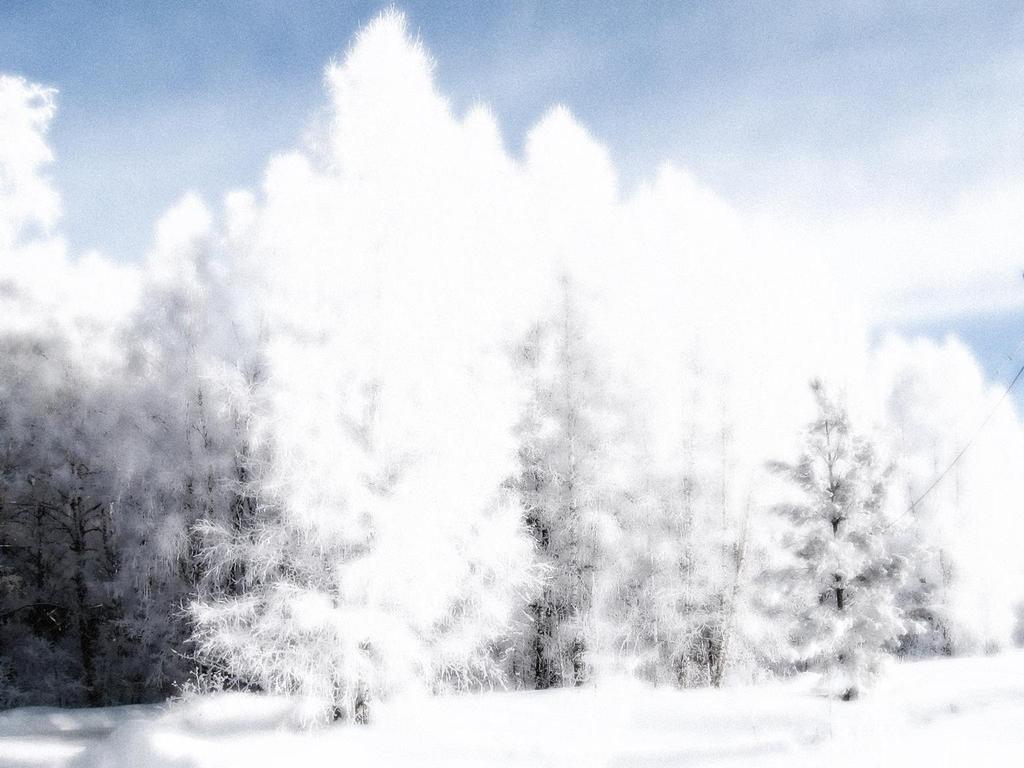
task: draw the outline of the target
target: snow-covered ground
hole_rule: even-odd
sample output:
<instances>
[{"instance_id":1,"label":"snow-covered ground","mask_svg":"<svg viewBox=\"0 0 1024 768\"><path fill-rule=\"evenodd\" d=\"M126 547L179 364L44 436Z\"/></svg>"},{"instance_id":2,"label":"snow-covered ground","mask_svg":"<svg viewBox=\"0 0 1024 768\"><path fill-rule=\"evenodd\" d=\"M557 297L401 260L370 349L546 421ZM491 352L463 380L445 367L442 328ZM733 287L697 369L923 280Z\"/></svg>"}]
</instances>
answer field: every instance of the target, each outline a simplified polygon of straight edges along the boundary
<instances>
[{"instance_id":1,"label":"snow-covered ground","mask_svg":"<svg viewBox=\"0 0 1024 768\"><path fill-rule=\"evenodd\" d=\"M497 693L418 700L410 697L387 705L371 727L336 726L311 734L295 729L290 702L247 695L222 695L159 706L77 710L29 708L0 713L0 764L3 768L51 766L82 768L185 768L193 766L297 767L316 766L531 766L768 766L1024 766L1024 651L992 657L934 661L900 665L870 697L846 705L813 695L809 680L721 690L657 691L624 680L584 689L528 693Z\"/></svg>"}]
</instances>

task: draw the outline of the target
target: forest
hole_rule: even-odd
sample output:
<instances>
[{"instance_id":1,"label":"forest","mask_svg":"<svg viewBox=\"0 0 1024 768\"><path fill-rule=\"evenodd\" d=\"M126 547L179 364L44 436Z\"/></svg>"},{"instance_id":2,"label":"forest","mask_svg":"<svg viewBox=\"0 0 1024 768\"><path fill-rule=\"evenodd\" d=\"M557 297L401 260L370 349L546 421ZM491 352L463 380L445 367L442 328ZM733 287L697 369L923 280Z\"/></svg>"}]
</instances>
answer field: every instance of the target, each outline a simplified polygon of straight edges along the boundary
<instances>
[{"instance_id":1,"label":"forest","mask_svg":"<svg viewBox=\"0 0 1024 768\"><path fill-rule=\"evenodd\" d=\"M151 248L133 264L72 250L60 231L60 198L50 176L49 126L59 118L57 93L18 76L0 76L0 706L102 707L237 690L294 696L306 725L373 722L377 706L395 694L569 688L623 676L667 689L717 687L817 673L822 691L840 701L865 697L891 660L992 653L1024 642L1022 528L1016 480L1024 463L1024 428L1003 380L991 381L962 342L873 332L872 305L794 233L742 215L672 164L634 189L621 184L608 151L564 107L553 108L530 130L521 151L507 146L487 106L457 113L435 83L430 56L394 11L371 23L325 76L326 104L299 147L269 159L259 189L235 191L214 205L189 192L156 224Z\"/></svg>"}]
</instances>

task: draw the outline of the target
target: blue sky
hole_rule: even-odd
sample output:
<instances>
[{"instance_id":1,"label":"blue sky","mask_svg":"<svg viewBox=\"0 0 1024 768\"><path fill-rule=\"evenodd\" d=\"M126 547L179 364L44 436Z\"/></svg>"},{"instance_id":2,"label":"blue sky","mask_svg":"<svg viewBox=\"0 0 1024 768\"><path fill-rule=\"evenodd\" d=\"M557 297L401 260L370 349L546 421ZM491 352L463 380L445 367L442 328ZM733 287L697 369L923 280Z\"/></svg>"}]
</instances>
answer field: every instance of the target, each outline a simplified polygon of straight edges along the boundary
<instances>
[{"instance_id":1,"label":"blue sky","mask_svg":"<svg viewBox=\"0 0 1024 768\"><path fill-rule=\"evenodd\" d=\"M741 209L773 208L827 216L868 206L941 210L969 189L1016 182L1024 169L1024 5L1018 2L883 3L759 3L399 2L437 62L437 79L458 111L479 100L494 107L511 151L518 152L525 132L553 103L566 103L610 150L628 186L648 176L662 160L676 161ZM377 2L59 2L6 0L0 3L0 69L60 88L59 113L50 137L59 160L53 172L65 203L64 229L75 251L94 247L120 260L138 259L150 240L154 220L188 188L217 200L227 189L256 185L269 154L296 145L322 99L321 76L326 61L343 54L357 29L389 4ZM1024 314L971 316L918 323L917 330L938 336L955 329L970 342L990 371L997 371L1024 331Z\"/></svg>"}]
</instances>

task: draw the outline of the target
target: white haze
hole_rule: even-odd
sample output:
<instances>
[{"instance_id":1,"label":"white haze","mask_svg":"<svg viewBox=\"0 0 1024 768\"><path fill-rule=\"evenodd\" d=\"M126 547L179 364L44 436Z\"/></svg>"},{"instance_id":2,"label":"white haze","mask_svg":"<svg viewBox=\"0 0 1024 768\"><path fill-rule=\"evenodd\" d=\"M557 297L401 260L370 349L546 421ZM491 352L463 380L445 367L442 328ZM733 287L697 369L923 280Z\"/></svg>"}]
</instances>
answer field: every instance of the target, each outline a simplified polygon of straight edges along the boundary
<instances>
[{"instance_id":1,"label":"white haze","mask_svg":"<svg viewBox=\"0 0 1024 768\"><path fill-rule=\"evenodd\" d=\"M342 61L326 68L327 107L300 148L269 160L260 189L231 193L218 211L191 194L163 218L145 267L115 265L94 254L71 257L56 228L60 203L45 170L52 157L44 136L54 110L54 93L11 77L0 81L0 281L4 328L53 323L69 330L97 373L119 352L104 342L137 301L140 270L176 269L177 254L202 242L251 334L269 317L305 338L327 338L317 359L297 358L287 339L269 340L272 391L280 404L279 441L296 460L295 473L330 474L330 463L354 457L316 456L302 447L321 425L313 401L333 408L325 381L346 381L351 388L381 382L378 430L384 462L410 466L389 544L409 554L398 590L417 590L416 572L469 507L483 506L512 468L518 393L507 365L507 347L551 308L562 274L572 275L596 349L613 383L634 401L646 424L651 460L667 467L679 465L691 391L702 388L704 405L730 426L729 456L735 498L749 500L756 511L768 503L761 481L766 460L788 457L813 405L806 384L815 375L837 384L859 410L895 433L892 446L915 493L951 460L998 396L964 346L891 340L877 350L868 350L868 317L877 317L884 275L905 286L928 268L921 239L958 238L957 231L929 232L913 217L880 230L872 220L824 224L804 239L765 217L747 219L682 169L667 164L648 182L625 194L605 148L562 107L554 107L530 130L522 158L508 152L493 114L483 105L456 116L433 82L429 55L408 35L403 17L390 12L368 26ZM1009 547L1022 534L1015 478L1024 458L1024 431L1008 402L957 469L963 495L953 504L947 482L929 503L940 523L934 536L960 552L964 577L953 608L992 642L1005 642L1019 589L1020 560ZM886 258L894 247L892 272L863 281L836 264ZM983 224L987 204L966 205L961 217ZM313 510L330 499L301 499L294 504ZM963 271L967 255L939 268ZM452 526L425 525L426 513ZM452 506L451 483L463 485ZM299 481L287 493L304 493Z\"/></svg>"}]
</instances>

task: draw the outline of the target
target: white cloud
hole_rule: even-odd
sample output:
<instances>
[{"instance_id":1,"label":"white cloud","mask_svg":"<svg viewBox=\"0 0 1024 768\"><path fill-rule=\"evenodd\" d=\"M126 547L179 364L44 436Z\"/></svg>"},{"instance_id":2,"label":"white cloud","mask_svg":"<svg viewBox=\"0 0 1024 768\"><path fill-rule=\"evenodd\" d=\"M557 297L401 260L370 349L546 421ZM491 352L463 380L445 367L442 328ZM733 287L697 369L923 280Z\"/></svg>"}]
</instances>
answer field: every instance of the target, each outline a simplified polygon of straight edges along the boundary
<instances>
[{"instance_id":1,"label":"white cloud","mask_svg":"<svg viewBox=\"0 0 1024 768\"><path fill-rule=\"evenodd\" d=\"M66 242L54 232L60 213L60 199L44 169L54 159L45 137L55 109L55 91L28 82L23 79L0 75L0 258L0 331L21 333L55 330L66 335L88 369L100 376L106 364L117 355L112 330L117 321L124 318L136 297L138 270L130 267L118 267L91 251L74 260L68 258Z\"/></svg>"},{"instance_id":2,"label":"white cloud","mask_svg":"<svg viewBox=\"0 0 1024 768\"><path fill-rule=\"evenodd\" d=\"M55 109L55 91L28 82L21 78L0 75L0 136L4 137L0 145L0 251L10 248L25 228L35 226L45 233L53 226L60 212L60 200L48 178L41 172L53 159L52 153L44 138Z\"/></svg>"},{"instance_id":3,"label":"white cloud","mask_svg":"<svg viewBox=\"0 0 1024 768\"><path fill-rule=\"evenodd\" d=\"M1021 280L1024 252L1024 186L1010 183L969 190L952 204L942 208L895 206L884 209L868 209L811 220L800 216L791 217L793 229L801 236L804 248L817 250L829 261L835 280L847 283L852 291L861 296L873 322L930 320L1024 308L1024 284Z\"/></svg>"}]
</instances>

